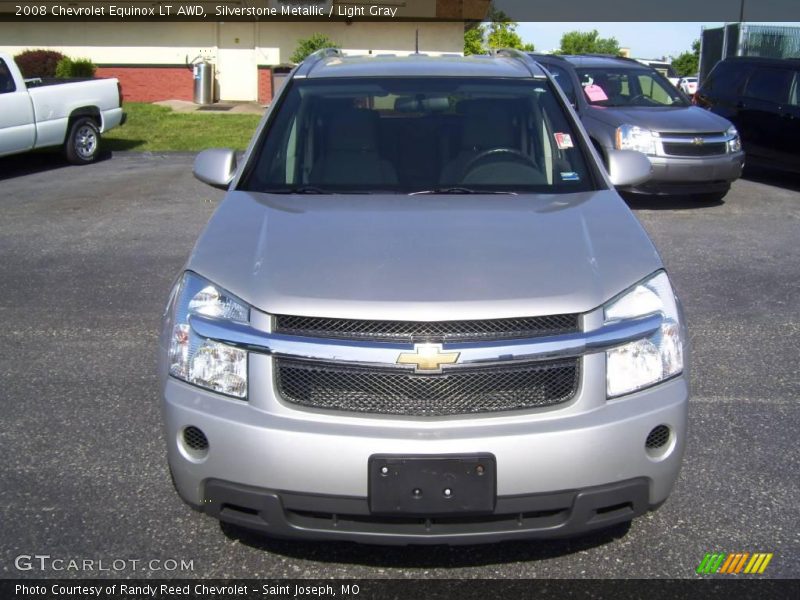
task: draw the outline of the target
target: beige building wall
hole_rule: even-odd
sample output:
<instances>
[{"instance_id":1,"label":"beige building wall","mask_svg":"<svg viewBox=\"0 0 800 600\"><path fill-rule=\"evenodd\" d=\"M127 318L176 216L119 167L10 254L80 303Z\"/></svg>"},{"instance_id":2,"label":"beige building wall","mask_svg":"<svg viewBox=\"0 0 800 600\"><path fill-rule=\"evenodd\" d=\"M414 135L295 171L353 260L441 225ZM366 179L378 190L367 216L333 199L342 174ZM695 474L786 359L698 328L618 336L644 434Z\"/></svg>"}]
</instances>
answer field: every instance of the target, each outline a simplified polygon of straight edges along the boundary
<instances>
[{"instance_id":1,"label":"beige building wall","mask_svg":"<svg viewBox=\"0 0 800 600\"><path fill-rule=\"evenodd\" d=\"M181 65L201 55L216 66L220 100L256 100L258 96L257 65L288 65L299 40L318 32L325 34L342 46L345 52L364 54L396 53L405 54L415 51L415 33L419 30L419 51L434 54L463 52L463 24L456 22L330 22L148 22L30 22L22 23L0 22L0 49L13 55L26 49L43 48L56 50L72 57L88 58L100 65Z\"/></svg>"}]
</instances>

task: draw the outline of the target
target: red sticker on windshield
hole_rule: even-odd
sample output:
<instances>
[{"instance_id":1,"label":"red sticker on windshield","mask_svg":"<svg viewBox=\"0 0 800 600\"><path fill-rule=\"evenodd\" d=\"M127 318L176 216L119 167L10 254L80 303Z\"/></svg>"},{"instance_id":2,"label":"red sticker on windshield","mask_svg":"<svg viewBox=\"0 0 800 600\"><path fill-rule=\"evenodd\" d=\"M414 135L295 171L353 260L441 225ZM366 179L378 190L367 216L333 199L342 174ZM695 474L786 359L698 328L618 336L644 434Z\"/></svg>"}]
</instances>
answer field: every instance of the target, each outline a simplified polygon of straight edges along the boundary
<instances>
[{"instance_id":1,"label":"red sticker on windshield","mask_svg":"<svg viewBox=\"0 0 800 600\"><path fill-rule=\"evenodd\" d=\"M573 148L573 143L570 134L555 132L554 135L557 146L561 150Z\"/></svg>"}]
</instances>

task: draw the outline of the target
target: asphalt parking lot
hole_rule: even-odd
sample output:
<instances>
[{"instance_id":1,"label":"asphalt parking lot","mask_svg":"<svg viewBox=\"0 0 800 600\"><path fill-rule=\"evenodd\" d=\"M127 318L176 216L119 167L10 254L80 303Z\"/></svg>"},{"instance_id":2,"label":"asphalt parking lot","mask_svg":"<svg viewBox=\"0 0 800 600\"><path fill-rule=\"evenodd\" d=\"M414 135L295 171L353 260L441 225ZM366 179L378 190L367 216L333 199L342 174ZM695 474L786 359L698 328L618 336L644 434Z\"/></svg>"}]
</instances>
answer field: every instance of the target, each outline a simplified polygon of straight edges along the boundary
<instances>
[{"instance_id":1,"label":"asphalt parking lot","mask_svg":"<svg viewBox=\"0 0 800 600\"><path fill-rule=\"evenodd\" d=\"M581 539L448 548L394 548L274 541L221 525L183 505L172 489L167 470L155 373L156 336L161 312L172 281L222 194L192 179L190 155L120 154L93 166L70 168L49 155L0 159L0 450L0 577L118 576L159 577L335 577L374 578L691 577L706 552L774 552L765 577L800 578L800 463L798 394L800 385L800 179L762 174L737 182L724 203L711 205L679 199L629 202L657 244L685 305L693 344L693 395L690 407L690 435L683 470L672 496L660 510L637 520L629 527ZM139 566L103 573L15 569L16 556L45 554L64 559L192 561L192 570L161 571Z\"/></svg>"}]
</instances>

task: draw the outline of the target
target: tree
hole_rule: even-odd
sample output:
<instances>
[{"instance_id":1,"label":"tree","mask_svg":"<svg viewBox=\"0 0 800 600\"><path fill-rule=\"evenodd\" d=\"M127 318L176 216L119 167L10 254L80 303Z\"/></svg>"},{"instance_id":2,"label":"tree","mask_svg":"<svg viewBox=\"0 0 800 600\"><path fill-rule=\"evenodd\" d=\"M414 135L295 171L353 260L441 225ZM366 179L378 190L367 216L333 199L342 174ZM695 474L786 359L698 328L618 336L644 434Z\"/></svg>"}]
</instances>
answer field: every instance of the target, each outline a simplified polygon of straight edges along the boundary
<instances>
[{"instance_id":1,"label":"tree","mask_svg":"<svg viewBox=\"0 0 800 600\"><path fill-rule=\"evenodd\" d=\"M56 69L59 61L63 59L64 55L56 51L39 49L34 50L27 50L15 56L15 61L24 78L51 78L56 76Z\"/></svg>"},{"instance_id":2,"label":"tree","mask_svg":"<svg viewBox=\"0 0 800 600\"><path fill-rule=\"evenodd\" d=\"M614 38L600 38L597 29L590 32L572 31L564 33L561 38L560 47L558 54L593 54L620 55L620 49L618 41Z\"/></svg>"},{"instance_id":3,"label":"tree","mask_svg":"<svg viewBox=\"0 0 800 600\"><path fill-rule=\"evenodd\" d=\"M534 51L534 45L530 43L524 43L519 35L516 33L517 23L512 21L503 11L492 8L489 13L490 21L487 27L487 43L489 48L513 48L525 51Z\"/></svg>"},{"instance_id":4,"label":"tree","mask_svg":"<svg viewBox=\"0 0 800 600\"><path fill-rule=\"evenodd\" d=\"M485 54L487 49L504 48L512 48L530 52L535 50L534 44L524 42L516 31L518 24L510 19L503 11L495 9L492 5L487 15L487 23L479 24L469 24L465 27L464 42L464 55Z\"/></svg>"},{"instance_id":5,"label":"tree","mask_svg":"<svg viewBox=\"0 0 800 600\"><path fill-rule=\"evenodd\" d=\"M482 27L478 25L470 28L469 26L465 29L464 40L464 52L465 56L472 55L486 54L486 49L484 46L484 35Z\"/></svg>"},{"instance_id":6,"label":"tree","mask_svg":"<svg viewBox=\"0 0 800 600\"><path fill-rule=\"evenodd\" d=\"M672 61L672 65L676 72L680 76L693 76L698 73L700 52L700 40L695 40L692 44L692 51L682 53Z\"/></svg>"},{"instance_id":7,"label":"tree","mask_svg":"<svg viewBox=\"0 0 800 600\"><path fill-rule=\"evenodd\" d=\"M94 78L96 71L96 67L91 60L86 58L72 59L69 57L64 57L58 63L56 69L56 78Z\"/></svg>"},{"instance_id":8,"label":"tree","mask_svg":"<svg viewBox=\"0 0 800 600\"><path fill-rule=\"evenodd\" d=\"M300 63L311 54L316 51L323 48L340 48L341 46L333 41L325 35L320 33L315 33L310 38L298 40L298 45L290 59L294 63Z\"/></svg>"}]
</instances>

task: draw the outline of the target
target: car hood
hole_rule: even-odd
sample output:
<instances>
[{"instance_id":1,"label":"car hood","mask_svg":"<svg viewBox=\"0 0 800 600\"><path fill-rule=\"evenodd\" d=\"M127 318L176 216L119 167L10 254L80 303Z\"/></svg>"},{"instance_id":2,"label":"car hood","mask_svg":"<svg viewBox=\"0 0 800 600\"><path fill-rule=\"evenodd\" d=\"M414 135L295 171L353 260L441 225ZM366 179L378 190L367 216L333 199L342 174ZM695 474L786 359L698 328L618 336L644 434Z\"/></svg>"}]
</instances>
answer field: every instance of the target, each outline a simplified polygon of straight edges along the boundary
<instances>
[{"instance_id":1,"label":"car hood","mask_svg":"<svg viewBox=\"0 0 800 600\"><path fill-rule=\"evenodd\" d=\"M216 211L193 251L187 267L233 293L260 310L275 314L371 319L424 320L482 319L589 311L659 268L662 262L641 226L614 190L596 192L565 195L273 195L231 191Z\"/></svg>"},{"instance_id":2,"label":"car hood","mask_svg":"<svg viewBox=\"0 0 800 600\"><path fill-rule=\"evenodd\" d=\"M613 127L617 127L623 124L628 124L659 132L682 133L718 133L725 132L732 124L726 119L711 112L695 106L677 108L663 107L633 107L629 108L611 107L594 107L590 108L593 117Z\"/></svg>"}]
</instances>

